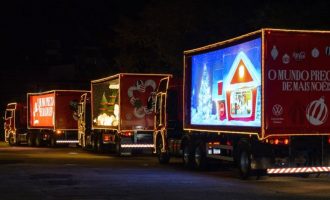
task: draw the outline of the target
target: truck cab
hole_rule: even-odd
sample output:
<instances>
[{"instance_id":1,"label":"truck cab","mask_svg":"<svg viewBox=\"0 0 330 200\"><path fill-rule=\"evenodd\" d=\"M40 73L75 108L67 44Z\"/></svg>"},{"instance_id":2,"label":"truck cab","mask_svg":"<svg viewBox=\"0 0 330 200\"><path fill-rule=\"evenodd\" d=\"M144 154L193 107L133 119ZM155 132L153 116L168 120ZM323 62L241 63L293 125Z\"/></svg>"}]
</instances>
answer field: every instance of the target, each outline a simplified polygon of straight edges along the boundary
<instances>
[{"instance_id":1,"label":"truck cab","mask_svg":"<svg viewBox=\"0 0 330 200\"><path fill-rule=\"evenodd\" d=\"M90 99L91 101L90 94L89 92L82 95L80 100L78 104L78 108L77 112L78 118L77 123L78 121L78 145L82 147L82 148L86 148L87 144L90 144L91 142L91 138L89 134L91 129L91 116L90 118L91 112L91 104Z\"/></svg>"},{"instance_id":2,"label":"truck cab","mask_svg":"<svg viewBox=\"0 0 330 200\"><path fill-rule=\"evenodd\" d=\"M26 137L27 133L26 124L27 107L23 105L25 104L15 102L13 103L8 103L5 112L4 122L5 142L7 142L11 145L14 145L26 142Z\"/></svg>"}]
</instances>

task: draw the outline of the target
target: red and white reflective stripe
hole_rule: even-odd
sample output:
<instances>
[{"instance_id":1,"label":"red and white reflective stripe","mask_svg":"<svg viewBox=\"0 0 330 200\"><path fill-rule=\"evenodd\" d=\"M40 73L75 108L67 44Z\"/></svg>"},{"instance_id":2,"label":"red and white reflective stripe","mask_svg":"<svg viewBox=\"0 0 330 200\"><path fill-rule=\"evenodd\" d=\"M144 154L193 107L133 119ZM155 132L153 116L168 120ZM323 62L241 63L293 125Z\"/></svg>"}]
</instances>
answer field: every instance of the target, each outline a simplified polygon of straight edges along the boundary
<instances>
[{"instance_id":1,"label":"red and white reflective stripe","mask_svg":"<svg viewBox=\"0 0 330 200\"><path fill-rule=\"evenodd\" d=\"M56 143L61 144L66 144L77 143L80 141L76 140L57 140Z\"/></svg>"},{"instance_id":2,"label":"red and white reflective stripe","mask_svg":"<svg viewBox=\"0 0 330 200\"><path fill-rule=\"evenodd\" d=\"M270 174L283 174L300 173L306 173L323 172L330 172L330 167L298 167L296 168L275 168L267 169L267 173Z\"/></svg>"},{"instance_id":3,"label":"red and white reflective stripe","mask_svg":"<svg viewBox=\"0 0 330 200\"><path fill-rule=\"evenodd\" d=\"M155 146L152 144L121 144L121 148L152 148Z\"/></svg>"}]
</instances>

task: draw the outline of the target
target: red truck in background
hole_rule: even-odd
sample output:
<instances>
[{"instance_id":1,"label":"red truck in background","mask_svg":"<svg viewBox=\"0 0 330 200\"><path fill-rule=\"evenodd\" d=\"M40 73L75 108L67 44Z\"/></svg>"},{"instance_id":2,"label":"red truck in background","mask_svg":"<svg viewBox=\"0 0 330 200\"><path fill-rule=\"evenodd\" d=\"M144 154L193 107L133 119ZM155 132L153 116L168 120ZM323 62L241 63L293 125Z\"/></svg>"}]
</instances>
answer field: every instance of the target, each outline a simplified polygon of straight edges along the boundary
<instances>
[{"instance_id":1,"label":"red truck in background","mask_svg":"<svg viewBox=\"0 0 330 200\"><path fill-rule=\"evenodd\" d=\"M130 154L134 151L146 152L147 151L152 152L153 146L154 111L155 93L160 80L169 75L153 74L143 74L121 73L108 77L91 81L91 94L85 93L81 98L78 108L78 114L79 118L78 123L79 143L83 148L90 147L96 151L101 152L107 148L114 150L120 155L125 154Z\"/></svg>"},{"instance_id":2,"label":"red truck in background","mask_svg":"<svg viewBox=\"0 0 330 200\"><path fill-rule=\"evenodd\" d=\"M233 39L184 52L184 81L183 86L174 82L171 77L162 79L157 91L154 140L155 150L161 163L168 163L171 155L182 156L184 164L189 167L200 168L206 167L209 159L215 159L237 163L241 178L248 178L254 171L271 174L302 173L317 173L330 171L330 123L329 119L330 91L330 31L307 31L291 30L263 29Z\"/></svg>"},{"instance_id":3,"label":"red truck in background","mask_svg":"<svg viewBox=\"0 0 330 200\"><path fill-rule=\"evenodd\" d=\"M17 143L17 141L21 141L25 139L24 138L27 132L27 108L25 104L21 103L14 102L7 104L7 106L5 112L4 122L5 142L10 143L8 144L13 145Z\"/></svg>"},{"instance_id":4,"label":"red truck in background","mask_svg":"<svg viewBox=\"0 0 330 200\"><path fill-rule=\"evenodd\" d=\"M70 90L54 90L40 93L27 93L27 105L16 103L12 103L8 104L5 113L5 130L6 140L12 145L26 143L30 146L35 146L48 145L53 146L60 144L78 143L77 122L77 114L75 111L81 95L88 91Z\"/></svg>"}]
</instances>

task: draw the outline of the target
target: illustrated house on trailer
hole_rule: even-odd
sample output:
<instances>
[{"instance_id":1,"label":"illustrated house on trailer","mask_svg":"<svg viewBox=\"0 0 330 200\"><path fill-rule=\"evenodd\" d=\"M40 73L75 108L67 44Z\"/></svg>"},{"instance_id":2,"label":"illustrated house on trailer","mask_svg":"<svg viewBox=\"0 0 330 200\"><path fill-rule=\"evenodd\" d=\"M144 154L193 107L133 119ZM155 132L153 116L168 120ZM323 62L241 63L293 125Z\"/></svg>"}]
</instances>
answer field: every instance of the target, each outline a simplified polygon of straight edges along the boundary
<instances>
[{"instance_id":1,"label":"illustrated house on trailer","mask_svg":"<svg viewBox=\"0 0 330 200\"><path fill-rule=\"evenodd\" d=\"M224 82L226 90L226 98L227 118L228 120L249 121L254 121L256 116L256 106L257 100L258 90L258 86L261 86L260 78L254 66L250 60L244 52L239 52L234 61L231 67L226 80Z\"/></svg>"}]
</instances>

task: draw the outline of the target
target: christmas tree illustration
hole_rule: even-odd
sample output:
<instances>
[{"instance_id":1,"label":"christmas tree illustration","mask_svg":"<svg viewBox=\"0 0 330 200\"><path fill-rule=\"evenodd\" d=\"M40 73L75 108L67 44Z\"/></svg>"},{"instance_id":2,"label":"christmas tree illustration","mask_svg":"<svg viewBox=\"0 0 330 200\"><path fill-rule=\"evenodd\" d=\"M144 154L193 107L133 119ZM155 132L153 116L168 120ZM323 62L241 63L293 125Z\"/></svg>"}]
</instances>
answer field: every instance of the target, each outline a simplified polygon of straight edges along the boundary
<instances>
[{"instance_id":1,"label":"christmas tree illustration","mask_svg":"<svg viewBox=\"0 0 330 200\"><path fill-rule=\"evenodd\" d=\"M211 93L210 80L209 75L207 70L206 65L204 65L202 77L201 82L198 99L198 106L197 111L201 121L209 120L211 118L212 108Z\"/></svg>"},{"instance_id":2,"label":"christmas tree illustration","mask_svg":"<svg viewBox=\"0 0 330 200\"><path fill-rule=\"evenodd\" d=\"M108 109L108 101L105 95L105 93L103 93L100 104L100 108L98 109L102 112L100 113L106 113Z\"/></svg>"}]
</instances>

